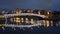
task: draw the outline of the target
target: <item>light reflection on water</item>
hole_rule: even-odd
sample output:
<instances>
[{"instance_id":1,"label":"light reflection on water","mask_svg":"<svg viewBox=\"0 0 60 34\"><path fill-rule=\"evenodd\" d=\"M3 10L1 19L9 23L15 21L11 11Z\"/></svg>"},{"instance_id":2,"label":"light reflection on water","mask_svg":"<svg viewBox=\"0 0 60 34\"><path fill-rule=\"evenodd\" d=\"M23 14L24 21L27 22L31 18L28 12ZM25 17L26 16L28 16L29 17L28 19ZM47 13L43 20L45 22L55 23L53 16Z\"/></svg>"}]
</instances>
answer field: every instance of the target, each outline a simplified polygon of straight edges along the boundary
<instances>
[{"instance_id":1,"label":"light reflection on water","mask_svg":"<svg viewBox=\"0 0 60 34\"><path fill-rule=\"evenodd\" d=\"M48 20L43 20L35 21L37 20L33 21L34 20L31 21L27 21L29 20L25 21L23 19L23 24L22 21L14 21L16 22L12 21L13 22L7 21L7 24L11 24L20 25L29 25L37 24L41 26L47 27L52 26L60 26L60 21L56 21ZM4 24L5 22L4 21L0 21L0 24ZM26 24L26 22L27 22L27 23ZM32 23L33 23L34 24L32 24Z\"/></svg>"},{"instance_id":2,"label":"light reflection on water","mask_svg":"<svg viewBox=\"0 0 60 34\"><path fill-rule=\"evenodd\" d=\"M60 26L59 28L60 24L60 21L51 21L53 20L50 21L46 20L48 21L42 20L40 22L40 26L36 26L28 28L29 27L23 28L25 27L2 27L2 30L0 26L0 31L3 31L4 29L4 32L7 32L10 31L8 32L17 31L15 32L19 31L17 32L21 31L24 32L22 31L28 32L32 32L33 29L33 32L51 32L49 31L54 32L59 32L60 30ZM14 23L16 22L11 22ZM35 21L34 23L36 23ZM0 20L0 22L1 22L1 21ZM37 23L38 23L38 22L37 21Z\"/></svg>"}]
</instances>

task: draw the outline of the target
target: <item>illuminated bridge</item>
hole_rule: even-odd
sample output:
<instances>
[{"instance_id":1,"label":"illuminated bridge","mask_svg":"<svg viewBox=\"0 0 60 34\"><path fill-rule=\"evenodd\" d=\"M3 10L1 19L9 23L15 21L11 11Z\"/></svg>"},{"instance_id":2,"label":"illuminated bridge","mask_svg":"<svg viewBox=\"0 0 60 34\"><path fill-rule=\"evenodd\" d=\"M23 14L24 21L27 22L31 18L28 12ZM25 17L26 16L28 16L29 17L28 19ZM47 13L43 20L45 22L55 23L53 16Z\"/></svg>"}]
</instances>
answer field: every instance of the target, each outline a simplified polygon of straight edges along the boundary
<instances>
[{"instance_id":1,"label":"illuminated bridge","mask_svg":"<svg viewBox=\"0 0 60 34\"><path fill-rule=\"evenodd\" d=\"M20 16L36 16L44 18L48 16L36 14L28 13L21 13L19 14L4 14L4 17L8 18L9 17Z\"/></svg>"},{"instance_id":2,"label":"illuminated bridge","mask_svg":"<svg viewBox=\"0 0 60 34\"><path fill-rule=\"evenodd\" d=\"M4 16L6 21L4 25L5 27L32 27L32 26L37 26L42 24L40 24L40 20L37 20L38 23L39 23L39 24L35 23L33 25L31 24L31 25L21 25L21 24L20 25L16 25L16 24L10 24L8 25L8 22L7 21L9 20L7 18L9 18L9 17L15 17L15 16L37 16L38 17L46 18L47 16L44 15L39 15L39 14L32 14L32 13L20 13L20 14L4 14ZM32 19L32 22L31 21L27 21L27 22L31 22L32 23L32 22L36 22L35 20ZM28 18L26 20L28 20ZM16 18L19 19L19 18ZM17 21L20 22L20 21ZM36 18L35 18L36 19ZM25 22L26 22L26 21Z\"/></svg>"},{"instance_id":3,"label":"illuminated bridge","mask_svg":"<svg viewBox=\"0 0 60 34\"><path fill-rule=\"evenodd\" d=\"M1 17L0 15L0 25L4 30L4 27L16 27L21 28L19 27L25 28L36 27L43 26L50 27L48 26L53 26L54 25L52 20L47 19L49 18L49 14L51 17L50 12L44 12L44 13L40 11L27 10L26 12L24 9L24 11L17 9L13 11L12 11L2 15ZM47 14L47 15L46 16L46 14ZM60 22L59 21L59 23L60 23ZM59 24L58 23L58 25L59 25Z\"/></svg>"}]
</instances>

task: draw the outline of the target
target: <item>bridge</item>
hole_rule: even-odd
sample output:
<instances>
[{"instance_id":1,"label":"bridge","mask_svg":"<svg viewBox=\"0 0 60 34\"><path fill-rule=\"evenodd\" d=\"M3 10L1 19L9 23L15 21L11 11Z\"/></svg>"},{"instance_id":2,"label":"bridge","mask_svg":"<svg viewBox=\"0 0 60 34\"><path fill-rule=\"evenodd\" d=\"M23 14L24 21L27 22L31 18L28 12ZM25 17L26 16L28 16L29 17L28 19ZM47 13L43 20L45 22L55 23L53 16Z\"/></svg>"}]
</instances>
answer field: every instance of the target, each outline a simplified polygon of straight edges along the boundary
<instances>
[{"instance_id":1,"label":"bridge","mask_svg":"<svg viewBox=\"0 0 60 34\"><path fill-rule=\"evenodd\" d=\"M29 13L20 13L18 14L4 14L4 16L5 20L6 20L4 25L2 26L9 27L27 27L38 26L38 24L29 25L22 25L10 24L7 23L7 18L17 16L36 16L44 18L48 17L44 15L35 14ZM38 22L40 23L40 21ZM39 24L40 25L42 24Z\"/></svg>"},{"instance_id":2,"label":"bridge","mask_svg":"<svg viewBox=\"0 0 60 34\"><path fill-rule=\"evenodd\" d=\"M31 16L36 16L44 18L48 17L44 15L35 14L29 13L21 13L19 14L4 14L4 17L9 18L9 17L20 16L28 16L26 15Z\"/></svg>"}]
</instances>

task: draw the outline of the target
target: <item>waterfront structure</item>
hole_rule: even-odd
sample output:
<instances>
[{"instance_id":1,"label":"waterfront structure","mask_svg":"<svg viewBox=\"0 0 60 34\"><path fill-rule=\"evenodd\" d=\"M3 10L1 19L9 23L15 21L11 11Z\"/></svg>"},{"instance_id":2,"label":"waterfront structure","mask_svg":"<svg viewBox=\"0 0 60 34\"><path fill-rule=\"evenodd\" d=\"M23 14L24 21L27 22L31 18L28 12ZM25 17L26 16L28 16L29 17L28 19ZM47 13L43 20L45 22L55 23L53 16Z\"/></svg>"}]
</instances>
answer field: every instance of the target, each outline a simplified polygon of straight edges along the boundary
<instances>
[{"instance_id":1,"label":"waterfront structure","mask_svg":"<svg viewBox=\"0 0 60 34\"><path fill-rule=\"evenodd\" d=\"M58 18L57 20L54 16L56 16L53 14L55 13L49 10L38 10L34 9L36 10L28 9L27 10L21 9L17 9L9 11L6 13L5 12L3 13L4 12L0 13L0 25L2 28L5 27L29 27L42 26L47 27L52 26L56 26L54 25L59 26L60 26L60 22ZM55 21L56 20L58 21ZM58 22L58 23L57 24L57 22Z\"/></svg>"}]
</instances>

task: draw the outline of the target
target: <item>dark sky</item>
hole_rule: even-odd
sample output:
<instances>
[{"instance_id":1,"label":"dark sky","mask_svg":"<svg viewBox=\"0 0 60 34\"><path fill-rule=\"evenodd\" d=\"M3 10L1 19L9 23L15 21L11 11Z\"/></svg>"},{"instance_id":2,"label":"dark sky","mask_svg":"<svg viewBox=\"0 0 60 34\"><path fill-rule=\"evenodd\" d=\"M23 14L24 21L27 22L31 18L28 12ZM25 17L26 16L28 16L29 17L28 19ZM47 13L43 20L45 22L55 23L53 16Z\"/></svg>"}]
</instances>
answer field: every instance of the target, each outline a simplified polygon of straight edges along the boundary
<instances>
[{"instance_id":1,"label":"dark sky","mask_svg":"<svg viewBox=\"0 0 60 34\"><path fill-rule=\"evenodd\" d=\"M0 9L5 9L3 8L12 9L20 8L25 9L39 9L42 10L40 9L46 10L44 9L53 10L60 11L60 0L0 0Z\"/></svg>"}]
</instances>

